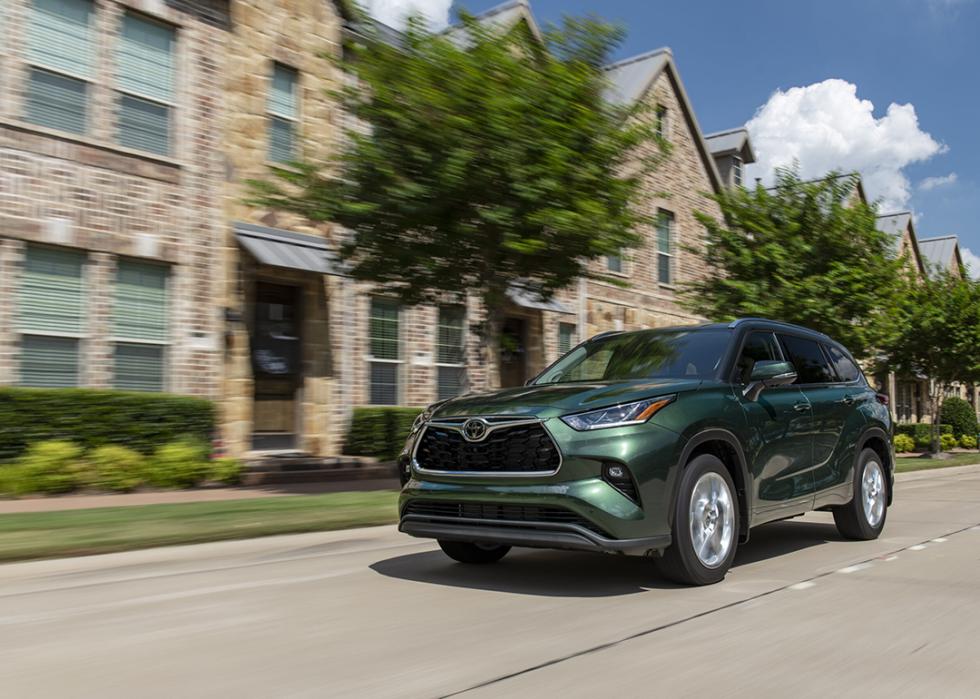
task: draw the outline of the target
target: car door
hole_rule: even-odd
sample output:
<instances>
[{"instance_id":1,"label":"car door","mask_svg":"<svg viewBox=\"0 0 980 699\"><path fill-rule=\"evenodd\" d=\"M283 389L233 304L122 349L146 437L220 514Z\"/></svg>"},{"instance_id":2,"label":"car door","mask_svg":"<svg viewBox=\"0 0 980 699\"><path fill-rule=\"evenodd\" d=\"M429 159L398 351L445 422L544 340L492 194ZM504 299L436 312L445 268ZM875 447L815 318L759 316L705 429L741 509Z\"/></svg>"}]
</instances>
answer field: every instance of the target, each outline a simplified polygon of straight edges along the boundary
<instances>
[{"instance_id":1,"label":"car door","mask_svg":"<svg viewBox=\"0 0 980 699\"><path fill-rule=\"evenodd\" d=\"M743 342L736 363L733 380L746 420L750 435L748 455L753 483L755 522L759 523L808 510L812 504L812 416L810 406L803 392L795 385L765 389L754 402L742 394L756 360L786 360L773 332L749 331Z\"/></svg>"}]
</instances>

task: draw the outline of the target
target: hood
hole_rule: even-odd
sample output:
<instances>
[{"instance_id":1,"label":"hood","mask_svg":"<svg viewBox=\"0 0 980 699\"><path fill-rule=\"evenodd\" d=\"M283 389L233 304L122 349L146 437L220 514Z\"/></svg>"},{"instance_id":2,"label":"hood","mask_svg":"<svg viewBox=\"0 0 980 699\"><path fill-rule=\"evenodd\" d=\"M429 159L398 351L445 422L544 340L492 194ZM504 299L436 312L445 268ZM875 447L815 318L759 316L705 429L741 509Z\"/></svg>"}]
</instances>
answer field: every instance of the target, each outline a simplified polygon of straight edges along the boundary
<instances>
[{"instance_id":1,"label":"hood","mask_svg":"<svg viewBox=\"0 0 980 699\"><path fill-rule=\"evenodd\" d=\"M467 394L441 404L433 411L433 417L443 418L488 415L522 415L548 418L662 395L694 390L701 385L702 379L669 379L600 383L564 383L536 385L505 389L485 394Z\"/></svg>"}]
</instances>

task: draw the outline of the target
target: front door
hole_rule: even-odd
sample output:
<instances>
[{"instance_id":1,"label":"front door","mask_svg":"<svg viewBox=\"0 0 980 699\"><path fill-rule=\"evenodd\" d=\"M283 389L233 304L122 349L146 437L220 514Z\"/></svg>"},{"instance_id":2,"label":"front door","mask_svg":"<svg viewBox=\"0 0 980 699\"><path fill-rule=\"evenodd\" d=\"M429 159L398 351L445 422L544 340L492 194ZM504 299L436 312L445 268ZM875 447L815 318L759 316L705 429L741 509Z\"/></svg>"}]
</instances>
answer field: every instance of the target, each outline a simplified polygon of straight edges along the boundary
<instances>
[{"instance_id":1,"label":"front door","mask_svg":"<svg viewBox=\"0 0 980 699\"><path fill-rule=\"evenodd\" d=\"M297 394L302 382L299 292L297 287L262 282L258 282L256 288L255 311L252 329L251 345L254 386L253 448L258 450L295 449L298 417L297 410Z\"/></svg>"},{"instance_id":2,"label":"front door","mask_svg":"<svg viewBox=\"0 0 980 699\"><path fill-rule=\"evenodd\" d=\"M812 451L813 447L811 406L802 392L796 385L765 389L754 402L745 398L739 386L747 386L754 362L764 360L783 360L783 354L773 333L764 331L755 331L746 336L737 364L736 391L741 402L754 447L750 453L755 507L759 522L807 511L812 503Z\"/></svg>"},{"instance_id":3,"label":"front door","mask_svg":"<svg viewBox=\"0 0 980 699\"><path fill-rule=\"evenodd\" d=\"M522 386L527 380L527 345L526 340L527 324L524 319L511 317L506 319L502 327L500 345L500 373L501 387L505 388Z\"/></svg>"}]
</instances>

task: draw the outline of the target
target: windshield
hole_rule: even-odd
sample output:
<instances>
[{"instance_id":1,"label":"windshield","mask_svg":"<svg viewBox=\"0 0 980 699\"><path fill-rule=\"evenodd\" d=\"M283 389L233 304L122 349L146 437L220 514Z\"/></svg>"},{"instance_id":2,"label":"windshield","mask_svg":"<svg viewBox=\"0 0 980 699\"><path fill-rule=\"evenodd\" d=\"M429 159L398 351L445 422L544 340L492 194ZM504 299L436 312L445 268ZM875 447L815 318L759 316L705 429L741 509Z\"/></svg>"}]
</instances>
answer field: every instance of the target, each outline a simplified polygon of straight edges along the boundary
<instances>
[{"instance_id":1,"label":"windshield","mask_svg":"<svg viewBox=\"0 0 980 699\"><path fill-rule=\"evenodd\" d=\"M686 378L701 379L713 377L730 339L730 330L673 331L642 331L607 336L583 344L566 355L533 383L540 384L592 381L598 382L663 378Z\"/></svg>"}]
</instances>

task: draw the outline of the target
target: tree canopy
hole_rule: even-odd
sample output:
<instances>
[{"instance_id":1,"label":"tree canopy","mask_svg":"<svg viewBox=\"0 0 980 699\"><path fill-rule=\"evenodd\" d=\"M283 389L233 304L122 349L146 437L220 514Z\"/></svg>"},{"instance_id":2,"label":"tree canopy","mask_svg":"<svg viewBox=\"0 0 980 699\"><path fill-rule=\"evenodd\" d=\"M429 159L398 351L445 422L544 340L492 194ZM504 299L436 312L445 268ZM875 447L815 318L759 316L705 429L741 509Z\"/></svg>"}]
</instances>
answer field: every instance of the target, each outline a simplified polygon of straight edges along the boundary
<instances>
[{"instance_id":1,"label":"tree canopy","mask_svg":"<svg viewBox=\"0 0 980 699\"><path fill-rule=\"evenodd\" d=\"M858 359L872 359L894 333L898 304L909 282L904 260L898 257L893 239L875 228L876 210L857 198L858 176L832 174L818 181L804 182L792 169L780 171L773 188L730 188L714 196L723 211L722 221L699 213L698 218L706 228L708 276L686 287L685 304L704 316L721 321L743 316L759 316L795 323L823 332L843 343Z\"/></svg>"}]
</instances>

